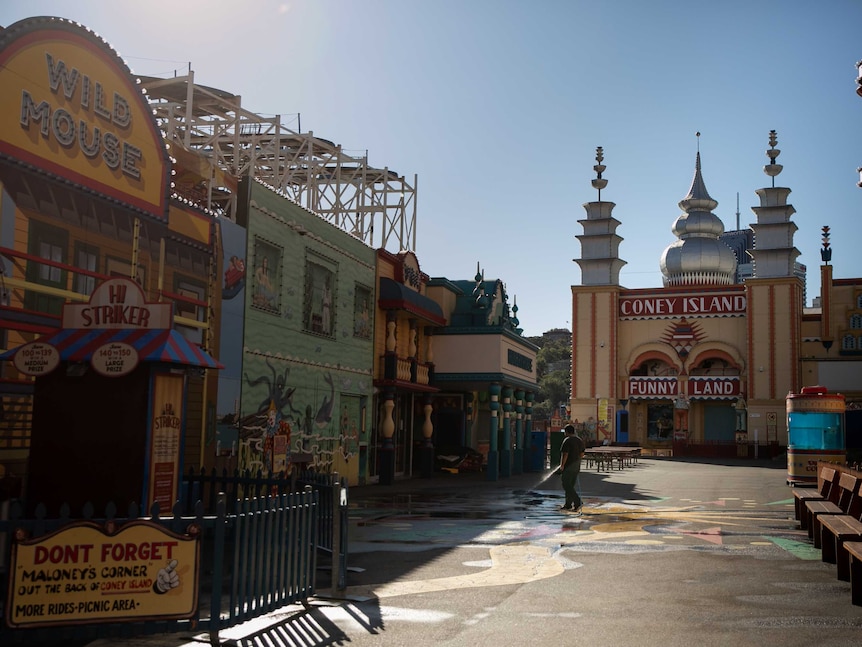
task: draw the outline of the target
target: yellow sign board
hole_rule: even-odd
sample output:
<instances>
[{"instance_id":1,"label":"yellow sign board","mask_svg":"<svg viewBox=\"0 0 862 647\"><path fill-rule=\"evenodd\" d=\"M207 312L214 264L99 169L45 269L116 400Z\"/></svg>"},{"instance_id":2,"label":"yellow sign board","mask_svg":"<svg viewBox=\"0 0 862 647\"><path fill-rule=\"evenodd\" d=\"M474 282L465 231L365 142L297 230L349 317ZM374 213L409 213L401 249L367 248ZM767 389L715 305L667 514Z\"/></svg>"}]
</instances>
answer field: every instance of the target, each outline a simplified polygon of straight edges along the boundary
<instances>
[{"instance_id":1,"label":"yellow sign board","mask_svg":"<svg viewBox=\"0 0 862 647\"><path fill-rule=\"evenodd\" d=\"M6 616L8 625L14 628L111 622L190 618L196 613L199 578L199 533L194 525L187 536L173 533L150 521L140 520L128 523L117 531L109 524L106 529L92 522L74 523L40 539L16 542L13 547Z\"/></svg>"},{"instance_id":2,"label":"yellow sign board","mask_svg":"<svg viewBox=\"0 0 862 647\"><path fill-rule=\"evenodd\" d=\"M184 386L184 376L176 374L159 373L154 376L152 391L152 420L150 434L150 444L148 492L147 504L158 502L161 511L171 511L176 501L180 475L182 433L184 424L182 407Z\"/></svg>"},{"instance_id":3,"label":"yellow sign board","mask_svg":"<svg viewBox=\"0 0 862 647\"><path fill-rule=\"evenodd\" d=\"M58 19L35 19L16 23L6 34L6 43L0 53L0 154L52 173L161 218L166 219L166 197L169 168L166 148L145 97L123 62L99 37L72 23Z\"/></svg>"}]
</instances>

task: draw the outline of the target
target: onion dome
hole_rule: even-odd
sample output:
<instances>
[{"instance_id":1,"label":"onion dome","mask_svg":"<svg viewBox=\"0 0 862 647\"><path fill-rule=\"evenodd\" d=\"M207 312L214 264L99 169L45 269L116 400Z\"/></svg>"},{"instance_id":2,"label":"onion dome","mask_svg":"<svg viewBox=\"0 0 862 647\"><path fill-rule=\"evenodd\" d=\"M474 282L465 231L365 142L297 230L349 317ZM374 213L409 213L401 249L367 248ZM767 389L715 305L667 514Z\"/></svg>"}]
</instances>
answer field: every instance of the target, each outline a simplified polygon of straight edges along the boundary
<instances>
[{"instance_id":1,"label":"onion dome","mask_svg":"<svg viewBox=\"0 0 862 647\"><path fill-rule=\"evenodd\" d=\"M711 211L719 205L708 193L701 172L701 160L699 150L696 157L695 174L688 194L678 203L683 212L673 224L672 231L678 239L664 250L660 263L665 286L708 285L725 285L734 283L737 262L734 252L718 238L724 231L723 222Z\"/></svg>"}]
</instances>

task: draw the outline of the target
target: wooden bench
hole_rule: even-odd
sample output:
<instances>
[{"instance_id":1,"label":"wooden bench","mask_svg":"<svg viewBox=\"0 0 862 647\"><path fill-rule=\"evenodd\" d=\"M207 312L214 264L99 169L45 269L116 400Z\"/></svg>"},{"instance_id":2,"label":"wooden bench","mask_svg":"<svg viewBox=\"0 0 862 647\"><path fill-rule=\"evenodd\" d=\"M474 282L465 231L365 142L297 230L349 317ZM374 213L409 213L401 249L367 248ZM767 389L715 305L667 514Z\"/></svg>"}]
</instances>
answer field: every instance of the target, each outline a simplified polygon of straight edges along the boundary
<instances>
[{"instance_id":1,"label":"wooden bench","mask_svg":"<svg viewBox=\"0 0 862 647\"><path fill-rule=\"evenodd\" d=\"M817 488L797 488L793 489L795 512L795 519L800 522L800 528L804 530L809 528L805 506L806 501L821 500L830 500L830 493L835 488L835 497L832 502L837 503L838 497L837 487L840 475L840 472L832 467L823 465L818 476L818 482L819 484Z\"/></svg>"},{"instance_id":2,"label":"wooden bench","mask_svg":"<svg viewBox=\"0 0 862 647\"><path fill-rule=\"evenodd\" d=\"M837 503L830 500L809 500L805 502L809 538L813 540L815 548L821 548L822 542L821 520L827 516L841 516L849 514L851 506L859 488L860 480L851 474L842 472L839 477L838 486L838 498Z\"/></svg>"},{"instance_id":3,"label":"wooden bench","mask_svg":"<svg viewBox=\"0 0 862 647\"><path fill-rule=\"evenodd\" d=\"M825 518L822 526L823 538L821 543L822 561L836 564L838 580L850 581L849 564L849 558L844 543L852 543L847 540L857 540L862 539L862 523L856 518L846 515L828 515L828 524Z\"/></svg>"},{"instance_id":4,"label":"wooden bench","mask_svg":"<svg viewBox=\"0 0 862 647\"><path fill-rule=\"evenodd\" d=\"M844 546L845 542L862 540L862 495L857 492L846 515L828 515L821 518L820 528L821 536L821 557L824 562L837 564L837 577L844 581L849 581L850 577L849 566L849 557Z\"/></svg>"},{"instance_id":5,"label":"wooden bench","mask_svg":"<svg viewBox=\"0 0 862 647\"><path fill-rule=\"evenodd\" d=\"M853 541L844 543L844 547L848 554L848 565L851 587L851 601L853 605L862 606L862 542Z\"/></svg>"}]
</instances>

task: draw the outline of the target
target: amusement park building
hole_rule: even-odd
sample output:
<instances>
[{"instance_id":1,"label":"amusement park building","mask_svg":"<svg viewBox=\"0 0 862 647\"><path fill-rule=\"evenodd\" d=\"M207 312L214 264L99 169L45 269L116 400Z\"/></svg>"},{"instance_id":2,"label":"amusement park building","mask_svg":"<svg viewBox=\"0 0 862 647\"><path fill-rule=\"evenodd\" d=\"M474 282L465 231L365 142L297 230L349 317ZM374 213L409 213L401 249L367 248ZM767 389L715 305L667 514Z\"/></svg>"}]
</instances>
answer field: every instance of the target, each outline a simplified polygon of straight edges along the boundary
<instances>
[{"instance_id":1,"label":"amusement park building","mask_svg":"<svg viewBox=\"0 0 862 647\"><path fill-rule=\"evenodd\" d=\"M168 506L176 495L182 459L197 465L203 454L203 440L211 422L206 413L215 399L217 354L219 295L213 288L218 247L215 216L170 189L172 175L177 169L144 94L125 64L106 42L80 25L56 18L31 18L0 30L0 205L0 232L2 360L0 439L0 472L7 497L28 489L32 499L47 504L52 515L63 501L73 505L155 501Z\"/></svg>"},{"instance_id":2,"label":"amusement park building","mask_svg":"<svg viewBox=\"0 0 862 647\"><path fill-rule=\"evenodd\" d=\"M415 190L400 175L346 155L332 142L286 129L279 117L265 118L243 109L237 95L195 83L193 72L164 79L134 75L106 42L85 27L62 18L30 18L0 30L0 119L0 228L2 355L0 439L1 499L28 493L48 504L156 500L168 507L187 468L227 468L274 474L298 465L343 475L353 484L427 473L434 468L435 444L467 446L489 457L492 477L520 471L529 427L529 405L536 392L534 347L522 338L501 281L450 282L421 273L415 252ZM162 313L157 336L141 318L119 319L86 330L69 327L82 307L113 307L116 291L129 295L125 311ZM118 374L108 376L94 369L108 347L134 354ZM51 359L44 374L22 359L36 349ZM470 367L462 359L481 346L493 360ZM442 372L435 378L434 338L439 335ZM169 418L174 428L169 438L154 433ZM77 489L56 488L60 481L81 484ZM172 485L154 493L155 483Z\"/></svg>"},{"instance_id":3,"label":"amusement park building","mask_svg":"<svg viewBox=\"0 0 862 647\"><path fill-rule=\"evenodd\" d=\"M571 415L599 442L635 442L658 454L737 454L741 447L765 446L772 453L788 445L784 398L806 386L821 385L845 395L850 412L862 404L862 364L855 329L862 327L862 279L833 279L828 255L823 255L821 309L805 309L803 281L793 241L797 226L791 218L796 210L787 201L791 189L774 185L782 167L775 161L780 153L773 130L764 171L772 179L771 186L756 190L761 204L752 208L757 220L751 226L753 275L737 283L737 257L721 239L725 228L713 211L718 203L707 194L698 151L691 189L679 204L682 212L671 228L677 238L662 253L663 288L629 290L619 285L619 221L612 216L614 203L601 200L605 186L602 148L598 148L595 187L599 200L586 203L579 260L582 282L572 287L573 337ZM857 417L848 413L848 434L861 425Z\"/></svg>"}]
</instances>

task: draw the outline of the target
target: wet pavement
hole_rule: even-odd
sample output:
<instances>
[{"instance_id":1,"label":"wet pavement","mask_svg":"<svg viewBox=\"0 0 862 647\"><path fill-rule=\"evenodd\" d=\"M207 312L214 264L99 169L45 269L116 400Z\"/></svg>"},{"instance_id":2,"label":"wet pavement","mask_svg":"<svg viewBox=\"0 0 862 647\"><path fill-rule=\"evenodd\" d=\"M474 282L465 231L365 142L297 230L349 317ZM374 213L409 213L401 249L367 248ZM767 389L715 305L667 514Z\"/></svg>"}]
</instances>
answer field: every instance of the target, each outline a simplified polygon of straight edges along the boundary
<instances>
[{"instance_id":1,"label":"wet pavement","mask_svg":"<svg viewBox=\"0 0 862 647\"><path fill-rule=\"evenodd\" d=\"M221 633L222 640L238 645L411 645L542 645L639 646L846 646L862 644L862 607L851 606L849 584L836 579L834 565L825 564L793 517L792 491L786 484L786 466L778 462L698 462L675 459L641 459L636 466L608 473L585 470L580 483L584 505L582 516L557 510L564 498L558 477L549 472L525 474L489 483L481 474L449 474L350 489L350 553L347 589L330 595L327 572L309 609L290 608ZM90 645L199 645L202 637L172 636L120 642L98 641Z\"/></svg>"}]
</instances>

